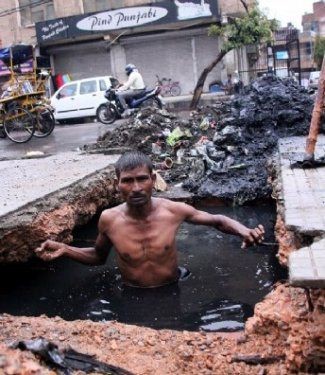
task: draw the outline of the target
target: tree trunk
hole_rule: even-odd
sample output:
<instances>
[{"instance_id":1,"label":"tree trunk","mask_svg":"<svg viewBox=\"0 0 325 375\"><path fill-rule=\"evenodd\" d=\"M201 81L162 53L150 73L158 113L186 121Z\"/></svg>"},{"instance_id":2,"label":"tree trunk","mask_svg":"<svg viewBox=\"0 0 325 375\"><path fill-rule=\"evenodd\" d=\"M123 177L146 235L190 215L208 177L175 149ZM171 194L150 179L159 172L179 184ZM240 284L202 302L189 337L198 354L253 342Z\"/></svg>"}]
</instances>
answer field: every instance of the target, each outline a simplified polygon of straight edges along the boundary
<instances>
[{"instance_id":1,"label":"tree trunk","mask_svg":"<svg viewBox=\"0 0 325 375\"><path fill-rule=\"evenodd\" d=\"M211 64L204 69L199 78L195 88L190 106L191 111L192 110L196 109L202 93L204 84L206 79L208 75L212 70L222 59L229 51L223 50L222 49L214 61L213 59Z\"/></svg>"}]
</instances>

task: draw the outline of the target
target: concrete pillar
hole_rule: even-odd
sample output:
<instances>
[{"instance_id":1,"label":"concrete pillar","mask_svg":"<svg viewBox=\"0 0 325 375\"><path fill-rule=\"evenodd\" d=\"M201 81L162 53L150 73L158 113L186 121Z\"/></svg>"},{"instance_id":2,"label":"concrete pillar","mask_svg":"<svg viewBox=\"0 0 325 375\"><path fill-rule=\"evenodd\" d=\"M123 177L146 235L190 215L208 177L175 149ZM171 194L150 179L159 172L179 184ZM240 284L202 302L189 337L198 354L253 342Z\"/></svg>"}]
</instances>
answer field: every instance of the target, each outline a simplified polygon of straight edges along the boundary
<instances>
[{"instance_id":1,"label":"concrete pillar","mask_svg":"<svg viewBox=\"0 0 325 375\"><path fill-rule=\"evenodd\" d=\"M198 74L197 63L196 48L195 41L195 37L192 37L191 40L192 57L193 67L193 78L194 82L197 82L198 80Z\"/></svg>"},{"instance_id":2,"label":"concrete pillar","mask_svg":"<svg viewBox=\"0 0 325 375\"><path fill-rule=\"evenodd\" d=\"M245 72L243 74L242 72L241 78L244 84L244 85L248 85L250 81L249 78L249 71L248 73L249 67L247 53L246 47L245 46L241 48L241 70Z\"/></svg>"},{"instance_id":3,"label":"concrete pillar","mask_svg":"<svg viewBox=\"0 0 325 375\"><path fill-rule=\"evenodd\" d=\"M245 86L246 85L249 83L249 78L247 70L248 70L248 61L247 56L246 47L242 47L236 50L237 58L237 66L236 70L238 71L240 75L240 78L243 82Z\"/></svg>"},{"instance_id":4,"label":"concrete pillar","mask_svg":"<svg viewBox=\"0 0 325 375\"><path fill-rule=\"evenodd\" d=\"M228 74L232 74L233 76L234 71L237 70L236 59L235 51L233 50L227 53L223 59L221 65L221 78L222 82L226 82L227 80L227 76Z\"/></svg>"},{"instance_id":5,"label":"concrete pillar","mask_svg":"<svg viewBox=\"0 0 325 375\"><path fill-rule=\"evenodd\" d=\"M126 60L126 55L124 46L123 46L119 44L113 44L110 48L110 52L112 75L117 78L120 82L124 82L126 80L125 71L125 67L127 63Z\"/></svg>"}]
</instances>

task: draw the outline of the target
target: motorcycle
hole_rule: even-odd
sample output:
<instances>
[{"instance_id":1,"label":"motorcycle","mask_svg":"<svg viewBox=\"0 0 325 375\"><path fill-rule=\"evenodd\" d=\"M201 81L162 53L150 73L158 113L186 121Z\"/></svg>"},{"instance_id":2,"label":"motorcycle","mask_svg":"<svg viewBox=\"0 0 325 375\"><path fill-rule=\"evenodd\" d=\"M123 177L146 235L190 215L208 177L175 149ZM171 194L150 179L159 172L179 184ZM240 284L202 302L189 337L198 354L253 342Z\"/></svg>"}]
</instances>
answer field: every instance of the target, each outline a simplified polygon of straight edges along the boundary
<instances>
[{"instance_id":1,"label":"motorcycle","mask_svg":"<svg viewBox=\"0 0 325 375\"><path fill-rule=\"evenodd\" d=\"M146 90L137 96L127 101L128 107L130 107L126 110L122 107L117 94L117 90L113 88L109 88L104 95L108 102L99 106L97 110L96 115L97 120L104 124L112 124L115 120L119 118L126 117L125 114L129 115L136 112L140 108L148 107L152 108L156 107L162 110L163 104L159 96L161 90L161 86L157 86L151 90Z\"/></svg>"}]
</instances>

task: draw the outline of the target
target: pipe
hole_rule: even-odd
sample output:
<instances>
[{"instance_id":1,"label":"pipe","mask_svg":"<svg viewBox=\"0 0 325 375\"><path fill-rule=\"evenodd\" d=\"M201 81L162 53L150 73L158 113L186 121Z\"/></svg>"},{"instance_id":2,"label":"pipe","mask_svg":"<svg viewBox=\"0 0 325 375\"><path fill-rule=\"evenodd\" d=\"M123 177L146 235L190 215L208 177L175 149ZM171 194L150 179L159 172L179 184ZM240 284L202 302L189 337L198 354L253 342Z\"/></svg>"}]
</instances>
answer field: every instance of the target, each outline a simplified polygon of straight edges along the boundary
<instances>
[{"instance_id":1,"label":"pipe","mask_svg":"<svg viewBox=\"0 0 325 375\"><path fill-rule=\"evenodd\" d=\"M325 56L324 54L322 66L318 84L318 89L314 107L312 115L311 123L308 137L306 143L304 161L309 161L314 159L315 148L320 127L322 113L324 108L325 86Z\"/></svg>"}]
</instances>

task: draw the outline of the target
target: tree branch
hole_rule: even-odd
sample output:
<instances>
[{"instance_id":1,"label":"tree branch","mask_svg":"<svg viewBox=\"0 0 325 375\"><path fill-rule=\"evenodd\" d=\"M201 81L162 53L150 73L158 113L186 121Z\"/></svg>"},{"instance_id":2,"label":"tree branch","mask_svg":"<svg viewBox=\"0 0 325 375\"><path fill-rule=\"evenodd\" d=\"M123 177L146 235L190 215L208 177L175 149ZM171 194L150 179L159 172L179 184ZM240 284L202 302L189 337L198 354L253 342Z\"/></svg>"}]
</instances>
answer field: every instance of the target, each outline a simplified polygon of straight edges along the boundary
<instances>
[{"instance_id":1,"label":"tree branch","mask_svg":"<svg viewBox=\"0 0 325 375\"><path fill-rule=\"evenodd\" d=\"M249 12L248 6L245 0L240 0L240 1L245 9L246 13L250 13Z\"/></svg>"}]
</instances>

